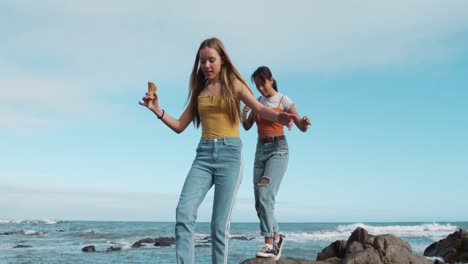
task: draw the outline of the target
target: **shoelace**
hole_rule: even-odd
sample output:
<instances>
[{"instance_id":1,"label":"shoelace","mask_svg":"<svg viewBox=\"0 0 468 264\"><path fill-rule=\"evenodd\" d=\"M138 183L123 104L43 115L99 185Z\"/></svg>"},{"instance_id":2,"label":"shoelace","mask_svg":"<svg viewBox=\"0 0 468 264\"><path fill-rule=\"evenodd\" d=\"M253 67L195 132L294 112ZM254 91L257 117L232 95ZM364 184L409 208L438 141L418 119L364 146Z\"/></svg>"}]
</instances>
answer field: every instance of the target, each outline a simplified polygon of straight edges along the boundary
<instances>
[{"instance_id":1,"label":"shoelace","mask_svg":"<svg viewBox=\"0 0 468 264\"><path fill-rule=\"evenodd\" d=\"M269 252L273 250L274 249L272 249L268 246L265 244L261 247L260 251L263 252Z\"/></svg>"}]
</instances>

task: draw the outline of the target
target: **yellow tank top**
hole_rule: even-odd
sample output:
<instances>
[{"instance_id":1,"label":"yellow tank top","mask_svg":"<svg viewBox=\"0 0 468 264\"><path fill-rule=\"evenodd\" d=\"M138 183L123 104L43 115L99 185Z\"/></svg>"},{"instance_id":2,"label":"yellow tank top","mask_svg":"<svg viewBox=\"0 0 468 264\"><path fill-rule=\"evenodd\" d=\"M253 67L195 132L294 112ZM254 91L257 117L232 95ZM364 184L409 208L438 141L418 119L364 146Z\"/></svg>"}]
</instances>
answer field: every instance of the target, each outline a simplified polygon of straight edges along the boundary
<instances>
[{"instance_id":1,"label":"yellow tank top","mask_svg":"<svg viewBox=\"0 0 468 264\"><path fill-rule=\"evenodd\" d=\"M229 110L226 105L221 99L221 94L210 94L212 95L202 96L198 96L198 109L202 126L202 138L216 138L235 137L239 137L239 122L232 123L229 117Z\"/></svg>"}]
</instances>

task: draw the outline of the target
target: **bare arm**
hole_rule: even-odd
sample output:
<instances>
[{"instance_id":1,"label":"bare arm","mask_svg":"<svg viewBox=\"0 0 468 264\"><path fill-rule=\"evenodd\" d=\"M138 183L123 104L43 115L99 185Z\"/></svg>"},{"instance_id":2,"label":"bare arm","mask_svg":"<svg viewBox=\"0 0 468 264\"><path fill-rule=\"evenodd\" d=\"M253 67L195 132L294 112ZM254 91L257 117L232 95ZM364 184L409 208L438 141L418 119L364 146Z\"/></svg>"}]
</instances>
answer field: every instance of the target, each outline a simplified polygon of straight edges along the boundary
<instances>
[{"instance_id":1,"label":"bare arm","mask_svg":"<svg viewBox=\"0 0 468 264\"><path fill-rule=\"evenodd\" d=\"M160 107L157 93L152 99L147 92L144 98L143 96L143 102L139 102L139 104L146 107L150 110L165 124L175 132L179 134L179 133L183 132L192 120L191 116L193 116L190 103L178 119L174 118L168 114Z\"/></svg>"},{"instance_id":2,"label":"bare arm","mask_svg":"<svg viewBox=\"0 0 468 264\"><path fill-rule=\"evenodd\" d=\"M283 112L281 113L277 113L273 110L269 108L264 106L258 102L251 92L248 87L246 87L243 83L238 80L235 80L235 87L241 100L257 114L258 114L263 118L274 122L278 122L286 126L290 129L294 118L294 115L287 113Z\"/></svg>"},{"instance_id":3,"label":"bare arm","mask_svg":"<svg viewBox=\"0 0 468 264\"><path fill-rule=\"evenodd\" d=\"M297 127L303 132L306 132L308 128L311 124L310 119L306 116L305 116L302 118L300 118L300 116L297 111L294 105L293 103L288 111L288 113L290 113L294 115L294 122Z\"/></svg>"},{"instance_id":4,"label":"bare arm","mask_svg":"<svg viewBox=\"0 0 468 264\"><path fill-rule=\"evenodd\" d=\"M247 106L244 106L242 113L242 124L245 130L247 131L253 126L254 120L254 112L249 110L251 109L246 105Z\"/></svg>"}]
</instances>

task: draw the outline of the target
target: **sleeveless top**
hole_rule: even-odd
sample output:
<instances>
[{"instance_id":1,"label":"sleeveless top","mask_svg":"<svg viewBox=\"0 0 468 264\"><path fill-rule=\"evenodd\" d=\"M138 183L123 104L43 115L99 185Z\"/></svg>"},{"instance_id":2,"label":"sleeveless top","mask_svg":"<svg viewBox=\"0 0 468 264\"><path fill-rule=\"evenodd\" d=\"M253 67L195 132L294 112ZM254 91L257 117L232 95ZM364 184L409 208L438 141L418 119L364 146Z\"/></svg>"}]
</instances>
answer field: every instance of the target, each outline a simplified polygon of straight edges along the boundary
<instances>
[{"instance_id":1,"label":"sleeveless top","mask_svg":"<svg viewBox=\"0 0 468 264\"><path fill-rule=\"evenodd\" d=\"M213 94L205 96L198 96L198 109L202 126L202 138L218 138L235 137L239 137L239 122L233 123L230 119L230 110L222 99L221 94Z\"/></svg>"},{"instance_id":2,"label":"sleeveless top","mask_svg":"<svg viewBox=\"0 0 468 264\"><path fill-rule=\"evenodd\" d=\"M290 98L278 92L275 96L268 98L262 96L258 98L259 102L263 105L269 107L274 111L278 113L289 110L289 109L293 103ZM270 121L262 118L257 114L253 117L257 125L257 130L259 135L265 134L280 135L284 134L283 126L281 123L277 122Z\"/></svg>"}]
</instances>

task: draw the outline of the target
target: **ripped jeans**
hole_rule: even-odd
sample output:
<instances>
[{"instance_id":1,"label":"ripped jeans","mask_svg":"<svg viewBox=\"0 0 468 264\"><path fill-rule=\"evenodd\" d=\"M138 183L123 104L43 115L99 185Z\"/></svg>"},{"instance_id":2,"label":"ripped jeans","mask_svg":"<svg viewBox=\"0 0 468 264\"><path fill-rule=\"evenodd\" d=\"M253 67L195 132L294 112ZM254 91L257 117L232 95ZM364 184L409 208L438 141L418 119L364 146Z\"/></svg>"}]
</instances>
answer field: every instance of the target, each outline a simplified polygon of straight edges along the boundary
<instances>
[{"instance_id":1,"label":"ripped jeans","mask_svg":"<svg viewBox=\"0 0 468 264\"><path fill-rule=\"evenodd\" d=\"M287 168L289 156L289 151L286 139L283 139L276 142L261 143L257 143L254 166L254 177L253 177L255 201L255 207L260 223L260 234L265 237L273 237L273 233L279 231L279 227L274 214L275 198Z\"/></svg>"}]
</instances>

